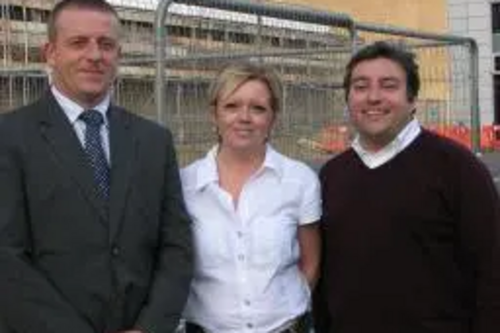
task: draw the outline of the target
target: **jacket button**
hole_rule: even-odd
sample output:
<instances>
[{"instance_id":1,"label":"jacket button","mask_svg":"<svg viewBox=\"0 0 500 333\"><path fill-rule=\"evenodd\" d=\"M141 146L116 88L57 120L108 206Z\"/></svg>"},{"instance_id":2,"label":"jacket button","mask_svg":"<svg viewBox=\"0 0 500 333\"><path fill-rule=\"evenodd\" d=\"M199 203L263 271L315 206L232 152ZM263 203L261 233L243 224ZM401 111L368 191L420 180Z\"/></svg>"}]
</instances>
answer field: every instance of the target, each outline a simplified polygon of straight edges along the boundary
<instances>
[{"instance_id":1,"label":"jacket button","mask_svg":"<svg viewBox=\"0 0 500 333\"><path fill-rule=\"evenodd\" d=\"M120 250L118 246L113 246L111 250L111 254L116 257L117 256L120 254Z\"/></svg>"}]
</instances>

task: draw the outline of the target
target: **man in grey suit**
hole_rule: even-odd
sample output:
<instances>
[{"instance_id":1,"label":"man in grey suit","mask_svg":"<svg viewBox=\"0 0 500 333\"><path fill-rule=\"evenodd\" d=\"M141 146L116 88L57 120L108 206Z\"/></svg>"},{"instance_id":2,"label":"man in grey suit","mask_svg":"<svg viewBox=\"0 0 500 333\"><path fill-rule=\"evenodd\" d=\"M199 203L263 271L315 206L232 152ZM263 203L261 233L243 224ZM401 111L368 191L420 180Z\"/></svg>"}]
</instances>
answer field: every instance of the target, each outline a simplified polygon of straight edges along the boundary
<instances>
[{"instance_id":1,"label":"man in grey suit","mask_svg":"<svg viewBox=\"0 0 500 333\"><path fill-rule=\"evenodd\" d=\"M44 50L47 61L52 70L52 85L47 94L33 104L4 115L0 125L0 328L9 333L127 333L135 332L168 333L175 330L185 303L192 273L192 257L190 223L183 201L174 149L170 133L162 127L134 115L110 103L110 87L115 78L120 52L118 15L113 8L103 0L63 0L54 7L48 25L48 42Z\"/></svg>"}]
</instances>

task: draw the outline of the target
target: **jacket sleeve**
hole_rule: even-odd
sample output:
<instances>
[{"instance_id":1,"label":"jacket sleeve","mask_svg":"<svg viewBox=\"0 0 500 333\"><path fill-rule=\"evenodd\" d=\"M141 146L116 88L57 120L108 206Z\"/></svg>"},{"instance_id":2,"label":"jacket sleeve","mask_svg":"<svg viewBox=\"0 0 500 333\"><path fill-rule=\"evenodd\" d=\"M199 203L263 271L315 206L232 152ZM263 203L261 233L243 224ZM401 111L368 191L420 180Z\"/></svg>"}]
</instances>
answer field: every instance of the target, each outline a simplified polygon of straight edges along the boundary
<instances>
[{"instance_id":1,"label":"jacket sleeve","mask_svg":"<svg viewBox=\"0 0 500 333\"><path fill-rule=\"evenodd\" d=\"M170 133L169 132L166 145L167 153L165 170L166 170L163 189L162 220L161 234L162 239L156 271L152 287L149 294L148 302L141 312L135 327L147 333L166 332L174 332L179 323L180 318L186 302L192 277L193 261L191 229L191 222L185 207L181 186L178 166Z\"/></svg>"},{"instance_id":2,"label":"jacket sleeve","mask_svg":"<svg viewBox=\"0 0 500 333\"><path fill-rule=\"evenodd\" d=\"M7 127L11 125L4 119L0 124L0 274L0 325L15 332L38 333L93 333L93 329L62 296L47 279L42 272L36 268L32 261L32 247L30 227L31 221L37 216L30 216L25 189L24 165L19 142L15 137L16 131Z\"/></svg>"}]
</instances>

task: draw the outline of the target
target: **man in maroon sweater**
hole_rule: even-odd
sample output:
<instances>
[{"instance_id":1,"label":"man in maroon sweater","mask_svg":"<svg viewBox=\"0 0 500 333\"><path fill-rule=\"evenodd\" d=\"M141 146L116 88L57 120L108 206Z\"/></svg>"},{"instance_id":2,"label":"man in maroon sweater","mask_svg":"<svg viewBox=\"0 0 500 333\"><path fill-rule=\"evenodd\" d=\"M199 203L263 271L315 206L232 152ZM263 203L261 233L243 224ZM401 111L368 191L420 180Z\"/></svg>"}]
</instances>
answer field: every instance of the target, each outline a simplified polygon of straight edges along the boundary
<instances>
[{"instance_id":1,"label":"man in maroon sweater","mask_svg":"<svg viewBox=\"0 0 500 333\"><path fill-rule=\"evenodd\" d=\"M414 116L420 82L417 65L413 54L397 46L378 41L360 50L348 64L344 83L351 121L358 133L351 148L326 164L320 173L323 189L323 208L322 231L324 246L322 276L314 298L316 332L351 333L473 333L500 332L500 251L499 246L500 206L498 194L487 170L469 151L457 144L421 128Z\"/></svg>"}]
</instances>

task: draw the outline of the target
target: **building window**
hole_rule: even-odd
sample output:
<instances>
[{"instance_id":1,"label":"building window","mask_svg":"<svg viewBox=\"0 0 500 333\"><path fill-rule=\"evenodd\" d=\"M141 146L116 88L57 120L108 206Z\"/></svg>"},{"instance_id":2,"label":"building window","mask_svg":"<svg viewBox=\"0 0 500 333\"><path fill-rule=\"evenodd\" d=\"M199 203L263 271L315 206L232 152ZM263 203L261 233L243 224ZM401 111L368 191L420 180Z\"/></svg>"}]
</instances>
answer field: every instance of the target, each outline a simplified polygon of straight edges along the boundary
<instances>
[{"instance_id":1,"label":"building window","mask_svg":"<svg viewBox=\"0 0 500 333\"><path fill-rule=\"evenodd\" d=\"M285 38L283 41L283 46L286 48L302 49L307 47L307 43L306 40L302 39L297 39Z\"/></svg>"},{"instance_id":2,"label":"building window","mask_svg":"<svg viewBox=\"0 0 500 333\"><path fill-rule=\"evenodd\" d=\"M213 30L215 31L211 31L212 40L222 42L225 40L225 32L220 30Z\"/></svg>"},{"instance_id":3,"label":"building window","mask_svg":"<svg viewBox=\"0 0 500 333\"><path fill-rule=\"evenodd\" d=\"M495 124L500 124L500 54L496 54L498 55L494 55L494 66L493 85L493 89L494 109L494 114Z\"/></svg>"},{"instance_id":4,"label":"building window","mask_svg":"<svg viewBox=\"0 0 500 333\"><path fill-rule=\"evenodd\" d=\"M50 11L48 10L36 9L32 9L32 14L31 12L32 18L32 20L36 22L44 22L44 23L48 21L48 18L50 14Z\"/></svg>"},{"instance_id":5,"label":"building window","mask_svg":"<svg viewBox=\"0 0 500 333\"><path fill-rule=\"evenodd\" d=\"M18 21L23 21L24 17L23 10L21 6L15 6L9 5L5 7L5 11L2 11L2 18L11 19L9 20Z\"/></svg>"},{"instance_id":6,"label":"building window","mask_svg":"<svg viewBox=\"0 0 500 333\"><path fill-rule=\"evenodd\" d=\"M189 27L177 25L169 25L168 28L169 30L170 28L169 32L172 36L181 37L187 37L187 38L191 37L191 28Z\"/></svg>"},{"instance_id":7,"label":"building window","mask_svg":"<svg viewBox=\"0 0 500 333\"><path fill-rule=\"evenodd\" d=\"M495 33L500 33L500 2L496 2L498 3L492 3L491 18L492 16L492 32Z\"/></svg>"},{"instance_id":8,"label":"building window","mask_svg":"<svg viewBox=\"0 0 500 333\"><path fill-rule=\"evenodd\" d=\"M196 28L195 31L195 37L198 39L200 39L204 40L208 39L210 32L208 29L202 28Z\"/></svg>"},{"instance_id":9,"label":"building window","mask_svg":"<svg viewBox=\"0 0 500 333\"><path fill-rule=\"evenodd\" d=\"M234 43L243 44L250 44L254 42L254 40L255 36L245 33L233 32L229 32L228 34L228 38L230 42Z\"/></svg>"},{"instance_id":10,"label":"building window","mask_svg":"<svg viewBox=\"0 0 500 333\"><path fill-rule=\"evenodd\" d=\"M491 4L491 12L492 30L493 52L500 52L500 2L496 2Z\"/></svg>"},{"instance_id":11,"label":"building window","mask_svg":"<svg viewBox=\"0 0 500 333\"><path fill-rule=\"evenodd\" d=\"M493 85L494 95L494 106L495 124L500 124L500 74L495 74L493 77L493 81L494 81Z\"/></svg>"}]
</instances>

